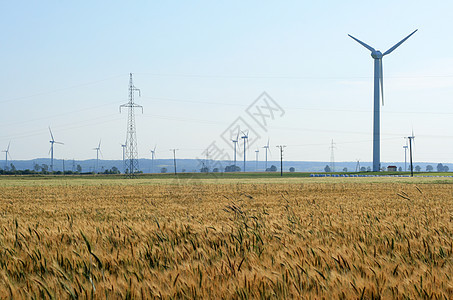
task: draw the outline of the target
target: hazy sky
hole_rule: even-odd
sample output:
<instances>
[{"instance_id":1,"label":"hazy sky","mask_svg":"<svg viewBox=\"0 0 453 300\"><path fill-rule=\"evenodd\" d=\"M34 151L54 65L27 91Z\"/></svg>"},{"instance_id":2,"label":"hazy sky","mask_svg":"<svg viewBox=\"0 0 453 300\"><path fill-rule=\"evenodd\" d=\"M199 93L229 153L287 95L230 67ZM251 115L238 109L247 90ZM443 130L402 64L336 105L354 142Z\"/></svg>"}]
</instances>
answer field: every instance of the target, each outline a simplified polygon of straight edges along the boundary
<instances>
[{"instance_id":1,"label":"hazy sky","mask_svg":"<svg viewBox=\"0 0 453 300\"><path fill-rule=\"evenodd\" d=\"M377 4L369 1L55 1L0 1L0 82L0 147L3 151L11 141L11 159L28 159L47 157L50 148L48 126L52 127L55 139L66 144L55 146L55 158L88 159L97 157L95 148L101 138L103 159L121 159L122 151L120 144L125 141L127 112L119 113L119 105L127 103L129 74L134 72L134 83L143 96L135 101L144 107L144 114L138 111L136 117L139 158L150 157L150 149L157 145L157 158L171 158L170 148L179 148L178 158L197 158L213 142L232 158L232 144L224 141L221 136L239 118L249 124L251 146L247 156L255 158L256 146L264 147L269 137L273 159L278 159L276 145L285 144L285 160L330 160L330 141L335 140L335 161L372 161L373 60L367 50L346 35L351 34L383 52L414 30L420 30L383 60L385 105L381 111L381 161L404 161L404 139L413 129L416 137L415 161L451 162L453 154L453 41L451 37L453 1L381 1ZM285 112L278 111L262 128L247 113L247 108L265 91ZM265 159L261 148L260 159Z\"/></svg>"}]
</instances>

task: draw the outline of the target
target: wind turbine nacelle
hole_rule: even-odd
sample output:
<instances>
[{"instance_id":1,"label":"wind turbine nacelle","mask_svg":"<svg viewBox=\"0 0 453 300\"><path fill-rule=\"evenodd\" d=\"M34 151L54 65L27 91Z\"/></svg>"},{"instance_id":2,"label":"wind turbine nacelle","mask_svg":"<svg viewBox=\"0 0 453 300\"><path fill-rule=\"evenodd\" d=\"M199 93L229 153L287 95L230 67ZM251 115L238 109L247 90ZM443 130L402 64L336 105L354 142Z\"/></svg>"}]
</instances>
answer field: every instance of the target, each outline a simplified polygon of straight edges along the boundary
<instances>
[{"instance_id":1,"label":"wind turbine nacelle","mask_svg":"<svg viewBox=\"0 0 453 300\"><path fill-rule=\"evenodd\" d=\"M378 49L377 51L373 51L371 54L372 58L376 59L380 59L384 56L383 55Z\"/></svg>"}]
</instances>

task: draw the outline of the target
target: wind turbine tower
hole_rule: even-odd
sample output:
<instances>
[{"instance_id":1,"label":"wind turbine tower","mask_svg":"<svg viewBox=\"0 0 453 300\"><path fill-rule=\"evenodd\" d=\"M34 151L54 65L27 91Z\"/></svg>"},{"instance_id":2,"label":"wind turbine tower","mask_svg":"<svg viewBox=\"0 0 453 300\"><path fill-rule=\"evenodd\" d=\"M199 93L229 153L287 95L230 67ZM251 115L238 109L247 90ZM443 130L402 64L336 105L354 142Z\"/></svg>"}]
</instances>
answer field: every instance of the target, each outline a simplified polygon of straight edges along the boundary
<instances>
[{"instance_id":1,"label":"wind turbine tower","mask_svg":"<svg viewBox=\"0 0 453 300\"><path fill-rule=\"evenodd\" d=\"M5 152L5 172L8 168L8 158L10 145L10 141L6 150L2 150L2 152Z\"/></svg>"},{"instance_id":2,"label":"wind turbine tower","mask_svg":"<svg viewBox=\"0 0 453 300\"><path fill-rule=\"evenodd\" d=\"M123 173L127 172L126 171L125 160L125 156L126 144L121 144L120 142L120 144L122 148L122 155L123 169Z\"/></svg>"},{"instance_id":3,"label":"wind turbine tower","mask_svg":"<svg viewBox=\"0 0 453 300\"><path fill-rule=\"evenodd\" d=\"M98 147L92 149L95 150L96 150L96 161L95 172L98 172L98 168L99 154L101 151L100 144L101 146L101 141L100 139L98 146Z\"/></svg>"},{"instance_id":4,"label":"wind turbine tower","mask_svg":"<svg viewBox=\"0 0 453 300\"><path fill-rule=\"evenodd\" d=\"M256 151L255 149L256 157L256 161L255 172L259 171L258 170L258 161L259 149L257 149Z\"/></svg>"},{"instance_id":5,"label":"wind turbine tower","mask_svg":"<svg viewBox=\"0 0 453 300\"><path fill-rule=\"evenodd\" d=\"M380 170L380 105L379 103L382 98L382 105L384 104L383 95L383 73L382 58L392 52L404 42L418 30L418 28L402 40L385 52L383 54L379 51L350 35L348 36L350 37L366 48L371 51L371 55L374 60L374 110L373 117L374 121L373 130L373 171L376 172Z\"/></svg>"},{"instance_id":6,"label":"wind turbine tower","mask_svg":"<svg viewBox=\"0 0 453 300\"><path fill-rule=\"evenodd\" d=\"M152 164L151 169L151 173L155 172L154 171L154 162L156 149L157 145L156 144L153 150L150 150L151 154Z\"/></svg>"},{"instance_id":7,"label":"wind turbine tower","mask_svg":"<svg viewBox=\"0 0 453 300\"><path fill-rule=\"evenodd\" d=\"M49 129L51 137L50 144L51 142L50 154L51 152L51 163L50 168L52 173L54 170L54 166L53 162L54 156L54 144L61 144L63 145L65 143L55 141L50 127L49 125Z\"/></svg>"},{"instance_id":8,"label":"wind turbine tower","mask_svg":"<svg viewBox=\"0 0 453 300\"><path fill-rule=\"evenodd\" d=\"M231 141L233 142L234 146L234 166L236 166L236 160L237 162L236 158L237 146L239 135L239 130L238 128L238 132L236 138L237 139L232 139Z\"/></svg>"},{"instance_id":9,"label":"wind turbine tower","mask_svg":"<svg viewBox=\"0 0 453 300\"><path fill-rule=\"evenodd\" d=\"M139 105L134 102L134 96L135 92L138 92L140 97L140 89L136 88L133 84L132 73L130 73L129 88L129 102L120 106L120 114L121 112L121 108L128 108L127 138L126 139L126 159L125 157L126 165L126 170L128 170L128 177L130 178L134 177L139 168L138 163L138 155L136 133L135 117L134 108L139 108L143 111L143 107Z\"/></svg>"},{"instance_id":10,"label":"wind turbine tower","mask_svg":"<svg viewBox=\"0 0 453 300\"><path fill-rule=\"evenodd\" d=\"M410 159L410 163L411 177L413 177L413 164L412 147L412 142L415 138L414 134L413 133L412 131L412 135L406 138L410 139L409 140L409 145Z\"/></svg>"},{"instance_id":11,"label":"wind turbine tower","mask_svg":"<svg viewBox=\"0 0 453 300\"><path fill-rule=\"evenodd\" d=\"M268 144L262 147L265 149L265 171L267 171L267 167L268 155L268 150L270 153L269 142L269 138L267 143Z\"/></svg>"},{"instance_id":12,"label":"wind turbine tower","mask_svg":"<svg viewBox=\"0 0 453 300\"><path fill-rule=\"evenodd\" d=\"M244 167L243 172L247 171L246 170L246 147L248 140L248 131L245 133L241 131L243 135L241 138L243 139L244 151Z\"/></svg>"},{"instance_id":13,"label":"wind turbine tower","mask_svg":"<svg viewBox=\"0 0 453 300\"><path fill-rule=\"evenodd\" d=\"M407 151L408 147L407 142L406 140L406 145L403 146L404 150L405 161L404 166L405 166L404 171L407 171Z\"/></svg>"}]
</instances>

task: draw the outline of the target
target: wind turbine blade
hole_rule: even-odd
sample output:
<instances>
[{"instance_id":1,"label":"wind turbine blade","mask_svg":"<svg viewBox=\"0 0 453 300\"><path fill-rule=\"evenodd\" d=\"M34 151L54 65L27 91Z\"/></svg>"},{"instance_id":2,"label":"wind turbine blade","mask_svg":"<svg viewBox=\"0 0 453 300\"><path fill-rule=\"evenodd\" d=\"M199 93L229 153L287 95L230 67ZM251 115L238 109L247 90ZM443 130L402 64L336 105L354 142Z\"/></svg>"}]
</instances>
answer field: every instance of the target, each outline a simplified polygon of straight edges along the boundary
<instances>
[{"instance_id":1,"label":"wind turbine blade","mask_svg":"<svg viewBox=\"0 0 453 300\"><path fill-rule=\"evenodd\" d=\"M350 37L366 48L372 52L376 51L375 50L374 48L361 41L349 34L347 35Z\"/></svg>"},{"instance_id":2,"label":"wind turbine blade","mask_svg":"<svg viewBox=\"0 0 453 300\"><path fill-rule=\"evenodd\" d=\"M384 105L384 101L383 84L383 64L382 59L383 58L379 59L380 69L380 77L379 81L380 80L381 96L382 101L382 105Z\"/></svg>"},{"instance_id":3,"label":"wind turbine blade","mask_svg":"<svg viewBox=\"0 0 453 300\"><path fill-rule=\"evenodd\" d=\"M99 147L100 149L101 141L100 139L98 146L98 149Z\"/></svg>"},{"instance_id":4,"label":"wind turbine blade","mask_svg":"<svg viewBox=\"0 0 453 300\"><path fill-rule=\"evenodd\" d=\"M419 30L417 29L414 31L402 40L396 44L384 53L383 56L384 56L391 53L393 51L409 38L411 36L416 32Z\"/></svg>"},{"instance_id":5,"label":"wind turbine blade","mask_svg":"<svg viewBox=\"0 0 453 300\"><path fill-rule=\"evenodd\" d=\"M267 146L268 148L269 146L269 139L268 137Z\"/></svg>"},{"instance_id":6,"label":"wind turbine blade","mask_svg":"<svg viewBox=\"0 0 453 300\"><path fill-rule=\"evenodd\" d=\"M6 152L9 152L10 144L10 142L9 142Z\"/></svg>"},{"instance_id":7,"label":"wind turbine blade","mask_svg":"<svg viewBox=\"0 0 453 300\"><path fill-rule=\"evenodd\" d=\"M53 142L54 140L54 138L50 127L49 125L49 129L51 136Z\"/></svg>"},{"instance_id":8,"label":"wind turbine blade","mask_svg":"<svg viewBox=\"0 0 453 300\"><path fill-rule=\"evenodd\" d=\"M236 136L236 141L238 141L239 135L239 131L240 131L238 127L237 138Z\"/></svg>"},{"instance_id":9,"label":"wind turbine blade","mask_svg":"<svg viewBox=\"0 0 453 300\"><path fill-rule=\"evenodd\" d=\"M157 145L157 143L154 148L153 152L155 152Z\"/></svg>"}]
</instances>

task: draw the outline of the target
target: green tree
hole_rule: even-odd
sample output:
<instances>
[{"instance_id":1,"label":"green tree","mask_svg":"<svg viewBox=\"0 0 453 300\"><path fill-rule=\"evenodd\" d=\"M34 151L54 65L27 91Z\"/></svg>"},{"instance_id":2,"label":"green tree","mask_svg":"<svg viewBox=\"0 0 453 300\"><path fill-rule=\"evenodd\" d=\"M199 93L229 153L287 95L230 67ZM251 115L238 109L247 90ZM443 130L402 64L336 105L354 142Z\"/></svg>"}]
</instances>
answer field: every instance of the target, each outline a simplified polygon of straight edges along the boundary
<instances>
[{"instance_id":1,"label":"green tree","mask_svg":"<svg viewBox=\"0 0 453 300\"><path fill-rule=\"evenodd\" d=\"M76 168L77 172L80 173L82 172L82 168L80 164L78 164Z\"/></svg>"},{"instance_id":2,"label":"green tree","mask_svg":"<svg viewBox=\"0 0 453 300\"><path fill-rule=\"evenodd\" d=\"M437 168L438 173L439 172L443 172L443 164L441 163L439 163L436 168Z\"/></svg>"},{"instance_id":3,"label":"green tree","mask_svg":"<svg viewBox=\"0 0 453 300\"><path fill-rule=\"evenodd\" d=\"M331 167L330 169L329 165L326 165L324 169L325 172L331 172Z\"/></svg>"},{"instance_id":4,"label":"green tree","mask_svg":"<svg viewBox=\"0 0 453 300\"><path fill-rule=\"evenodd\" d=\"M295 168L294 167L290 167L289 170L291 172L295 172Z\"/></svg>"},{"instance_id":5,"label":"green tree","mask_svg":"<svg viewBox=\"0 0 453 300\"><path fill-rule=\"evenodd\" d=\"M427 165L426 167L426 171L429 172L433 171L433 166L431 165Z\"/></svg>"},{"instance_id":6,"label":"green tree","mask_svg":"<svg viewBox=\"0 0 453 300\"><path fill-rule=\"evenodd\" d=\"M421 168L421 167L417 165L415 168L416 173L417 172L420 172Z\"/></svg>"}]
</instances>

